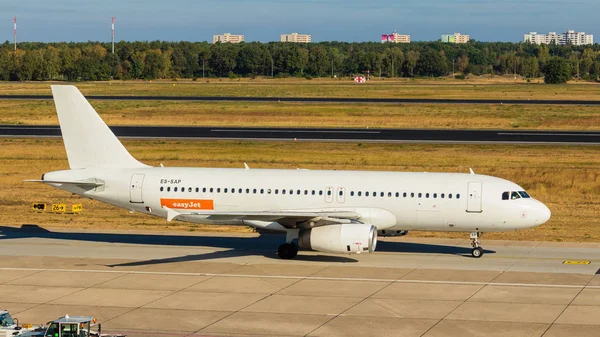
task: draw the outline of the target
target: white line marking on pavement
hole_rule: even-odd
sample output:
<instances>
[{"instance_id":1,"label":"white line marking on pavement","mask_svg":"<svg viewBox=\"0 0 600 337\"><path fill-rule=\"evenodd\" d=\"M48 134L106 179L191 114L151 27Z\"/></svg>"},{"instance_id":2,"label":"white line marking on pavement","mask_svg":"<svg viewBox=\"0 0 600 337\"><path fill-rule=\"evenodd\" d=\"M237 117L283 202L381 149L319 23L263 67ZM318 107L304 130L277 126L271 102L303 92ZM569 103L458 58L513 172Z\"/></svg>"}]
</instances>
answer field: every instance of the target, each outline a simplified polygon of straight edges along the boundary
<instances>
[{"instance_id":1,"label":"white line marking on pavement","mask_svg":"<svg viewBox=\"0 0 600 337\"><path fill-rule=\"evenodd\" d=\"M185 276L198 276L252 278L292 279L320 280L335 281L354 281L408 283L439 284L462 285L480 285L503 286L537 287L544 288L577 288L600 289L600 286L573 285L557 284L542 284L520 283L505 283L483 282L457 281L414 280L405 280L362 278L346 278L326 277L304 276L266 275L242 274L197 273L148 271L122 270L107 270L85 269L63 269L41 268L15 268L3 267L0 271L36 271L40 272L44 271L61 272L98 273L133 274L140 275L162 275Z\"/></svg>"}]
</instances>

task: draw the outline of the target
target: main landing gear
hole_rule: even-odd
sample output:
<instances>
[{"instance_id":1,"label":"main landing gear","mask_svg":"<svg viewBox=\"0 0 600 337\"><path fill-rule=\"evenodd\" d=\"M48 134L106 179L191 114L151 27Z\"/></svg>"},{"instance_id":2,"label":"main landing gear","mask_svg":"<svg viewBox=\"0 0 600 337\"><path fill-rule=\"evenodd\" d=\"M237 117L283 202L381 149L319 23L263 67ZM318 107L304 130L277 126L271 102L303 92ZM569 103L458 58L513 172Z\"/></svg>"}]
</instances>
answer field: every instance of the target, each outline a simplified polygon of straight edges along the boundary
<instances>
[{"instance_id":1,"label":"main landing gear","mask_svg":"<svg viewBox=\"0 0 600 337\"><path fill-rule=\"evenodd\" d=\"M282 259L291 259L296 257L298 253L298 245L293 241L298 239L299 235L299 229L292 229L287 231L286 236L286 243L279 246L278 251L278 256Z\"/></svg>"},{"instance_id":2,"label":"main landing gear","mask_svg":"<svg viewBox=\"0 0 600 337\"><path fill-rule=\"evenodd\" d=\"M472 251L472 256L475 258L480 258L484 253L483 249L480 246L479 237L481 237L483 233L477 232L471 232L470 234L471 244L473 248Z\"/></svg>"}]
</instances>

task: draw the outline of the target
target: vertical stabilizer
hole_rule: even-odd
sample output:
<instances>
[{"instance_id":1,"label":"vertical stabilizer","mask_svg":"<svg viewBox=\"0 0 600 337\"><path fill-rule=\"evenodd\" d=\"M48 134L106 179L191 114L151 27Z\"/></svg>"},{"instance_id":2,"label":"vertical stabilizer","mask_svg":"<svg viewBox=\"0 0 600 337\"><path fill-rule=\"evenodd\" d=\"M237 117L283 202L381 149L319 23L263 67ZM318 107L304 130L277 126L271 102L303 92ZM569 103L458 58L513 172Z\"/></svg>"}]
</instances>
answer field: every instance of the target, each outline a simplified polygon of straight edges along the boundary
<instances>
[{"instance_id":1,"label":"vertical stabilizer","mask_svg":"<svg viewBox=\"0 0 600 337\"><path fill-rule=\"evenodd\" d=\"M58 116L63 139L71 169L96 168L133 168L146 166L133 158L77 88L70 85L53 85L51 87Z\"/></svg>"}]
</instances>

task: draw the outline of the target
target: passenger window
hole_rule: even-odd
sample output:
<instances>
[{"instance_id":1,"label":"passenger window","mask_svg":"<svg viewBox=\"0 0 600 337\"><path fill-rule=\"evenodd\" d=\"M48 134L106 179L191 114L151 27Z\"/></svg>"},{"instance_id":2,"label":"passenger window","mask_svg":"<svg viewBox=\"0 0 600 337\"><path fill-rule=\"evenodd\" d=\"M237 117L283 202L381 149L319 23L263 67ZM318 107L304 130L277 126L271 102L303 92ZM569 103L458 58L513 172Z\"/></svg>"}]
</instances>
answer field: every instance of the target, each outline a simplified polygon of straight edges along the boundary
<instances>
[{"instance_id":1,"label":"passenger window","mask_svg":"<svg viewBox=\"0 0 600 337\"><path fill-rule=\"evenodd\" d=\"M396 198L398 198L400 194L398 193L400 192L396 192L395 195Z\"/></svg>"},{"instance_id":2,"label":"passenger window","mask_svg":"<svg viewBox=\"0 0 600 337\"><path fill-rule=\"evenodd\" d=\"M357 193L359 197L362 196L362 192L360 191L357 192Z\"/></svg>"},{"instance_id":3,"label":"passenger window","mask_svg":"<svg viewBox=\"0 0 600 337\"><path fill-rule=\"evenodd\" d=\"M205 193L207 189L204 187L202 190L203 193Z\"/></svg>"},{"instance_id":4,"label":"passenger window","mask_svg":"<svg viewBox=\"0 0 600 337\"><path fill-rule=\"evenodd\" d=\"M452 199L452 194L448 194L448 198L451 199Z\"/></svg>"},{"instance_id":5,"label":"passenger window","mask_svg":"<svg viewBox=\"0 0 600 337\"><path fill-rule=\"evenodd\" d=\"M232 188L231 191L231 193L235 193L235 188Z\"/></svg>"},{"instance_id":6,"label":"passenger window","mask_svg":"<svg viewBox=\"0 0 600 337\"><path fill-rule=\"evenodd\" d=\"M247 195L248 194L250 193L250 189L247 188L246 191Z\"/></svg>"},{"instance_id":7,"label":"passenger window","mask_svg":"<svg viewBox=\"0 0 600 337\"><path fill-rule=\"evenodd\" d=\"M381 192L380 195L382 197L384 197L385 194L383 193L385 192Z\"/></svg>"},{"instance_id":8,"label":"passenger window","mask_svg":"<svg viewBox=\"0 0 600 337\"><path fill-rule=\"evenodd\" d=\"M411 198L414 198L414 192L411 192L410 195Z\"/></svg>"},{"instance_id":9,"label":"passenger window","mask_svg":"<svg viewBox=\"0 0 600 337\"><path fill-rule=\"evenodd\" d=\"M429 198L430 194L428 193L426 193L426 198Z\"/></svg>"},{"instance_id":10,"label":"passenger window","mask_svg":"<svg viewBox=\"0 0 600 337\"><path fill-rule=\"evenodd\" d=\"M297 190L297 194L300 195L301 195L301 190Z\"/></svg>"},{"instance_id":11,"label":"passenger window","mask_svg":"<svg viewBox=\"0 0 600 337\"><path fill-rule=\"evenodd\" d=\"M418 198L421 198L422 197L422 193L418 193Z\"/></svg>"},{"instance_id":12,"label":"passenger window","mask_svg":"<svg viewBox=\"0 0 600 337\"><path fill-rule=\"evenodd\" d=\"M217 193L220 193L221 189L219 188L217 188Z\"/></svg>"},{"instance_id":13,"label":"passenger window","mask_svg":"<svg viewBox=\"0 0 600 337\"><path fill-rule=\"evenodd\" d=\"M277 189L275 189L275 194L278 194L279 192L279 190Z\"/></svg>"},{"instance_id":14,"label":"passenger window","mask_svg":"<svg viewBox=\"0 0 600 337\"><path fill-rule=\"evenodd\" d=\"M291 195L295 194L294 193L294 192L291 188L289 191L290 196Z\"/></svg>"},{"instance_id":15,"label":"passenger window","mask_svg":"<svg viewBox=\"0 0 600 337\"><path fill-rule=\"evenodd\" d=\"M512 192L511 193L511 200L519 199L520 197L519 193L514 191Z\"/></svg>"},{"instance_id":16,"label":"passenger window","mask_svg":"<svg viewBox=\"0 0 600 337\"><path fill-rule=\"evenodd\" d=\"M173 191L176 192L178 191L178 188L176 187L174 187Z\"/></svg>"},{"instance_id":17,"label":"passenger window","mask_svg":"<svg viewBox=\"0 0 600 337\"><path fill-rule=\"evenodd\" d=\"M369 191L365 192L365 196L368 197L369 196L369 192L367 192Z\"/></svg>"},{"instance_id":18,"label":"passenger window","mask_svg":"<svg viewBox=\"0 0 600 337\"><path fill-rule=\"evenodd\" d=\"M343 192L341 189L339 192L339 196L343 196Z\"/></svg>"},{"instance_id":19,"label":"passenger window","mask_svg":"<svg viewBox=\"0 0 600 337\"><path fill-rule=\"evenodd\" d=\"M260 194L264 194L264 189L260 189ZM270 195L270 191L269 189L269 193Z\"/></svg>"},{"instance_id":20,"label":"passenger window","mask_svg":"<svg viewBox=\"0 0 600 337\"><path fill-rule=\"evenodd\" d=\"M195 189L196 193L198 193L200 189L198 187Z\"/></svg>"},{"instance_id":21,"label":"passenger window","mask_svg":"<svg viewBox=\"0 0 600 337\"><path fill-rule=\"evenodd\" d=\"M315 190L312 190L312 195L315 195Z\"/></svg>"},{"instance_id":22,"label":"passenger window","mask_svg":"<svg viewBox=\"0 0 600 337\"><path fill-rule=\"evenodd\" d=\"M161 186L160 189L161 193L164 189L164 187Z\"/></svg>"},{"instance_id":23,"label":"passenger window","mask_svg":"<svg viewBox=\"0 0 600 337\"><path fill-rule=\"evenodd\" d=\"M404 199L405 198L407 197L407 193L405 191L403 194Z\"/></svg>"},{"instance_id":24,"label":"passenger window","mask_svg":"<svg viewBox=\"0 0 600 337\"><path fill-rule=\"evenodd\" d=\"M456 199L460 199L460 194L456 194Z\"/></svg>"},{"instance_id":25,"label":"passenger window","mask_svg":"<svg viewBox=\"0 0 600 337\"><path fill-rule=\"evenodd\" d=\"M239 188L238 193L242 194L243 192L242 188Z\"/></svg>"},{"instance_id":26,"label":"passenger window","mask_svg":"<svg viewBox=\"0 0 600 337\"><path fill-rule=\"evenodd\" d=\"M323 191L321 190L319 190L319 195L322 196L323 195Z\"/></svg>"},{"instance_id":27,"label":"passenger window","mask_svg":"<svg viewBox=\"0 0 600 337\"><path fill-rule=\"evenodd\" d=\"M257 193L257 189L253 189L253 194L256 194Z\"/></svg>"},{"instance_id":28,"label":"passenger window","mask_svg":"<svg viewBox=\"0 0 600 337\"><path fill-rule=\"evenodd\" d=\"M308 195L308 190L304 190L304 195Z\"/></svg>"},{"instance_id":29,"label":"passenger window","mask_svg":"<svg viewBox=\"0 0 600 337\"><path fill-rule=\"evenodd\" d=\"M192 187L189 187L188 190L188 192L192 192Z\"/></svg>"},{"instance_id":30,"label":"passenger window","mask_svg":"<svg viewBox=\"0 0 600 337\"><path fill-rule=\"evenodd\" d=\"M228 191L228 190L226 187L224 190L224 193L227 193Z\"/></svg>"},{"instance_id":31,"label":"passenger window","mask_svg":"<svg viewBox=\"0 0 600 337\"><path fill-rule=\"evenodd\" d=\"M332 192L331 190L328 190L327 193L328 196L331 196Z\"/></svg>"},{"instance_id":32,"label":"passenger window","mask_svg":"<svg viewBox=\"0 0 600 337\"><path fill-rule=\"evenodd\" d=\"M284 194L286 194L286 190L284 188L282 191L282 194L286 195Z\"/></svg>"},{"instance_id":33,"label":"passenger window","mask_svg":"<svg viewBox=\"0 0 600 337\"><path fill-rule=\"evenodd\" d=\"M169 187L167 187L167 192L170 192L171 188Z\"/></svg>"},{"instance_id":34,"label":"passenger window","mask_svg":"<svg viewBox=\"0 0 600 337\"><path fill-rule=\"evenodd\" d=\"M433 196L433 198L437 198L437 193L434 193Z\"/></svg>"},{"instance_id":35,"label":"passenger window","mask_svg":"<svg viewBox=\"0 0 600 337\"><path fill-rule=\"evenodd\" d=\"M354 196L354 191L351 191L350 194L350 196Z\"/></svg>"},{"instance_id":36,"label":"passenger window","mask_svg":"<svg viewBox=\"0 0 600 337\"><path fill-rule=\"evenodd\" d=\"M181 190L181 192L185 192L185 187L182 187Z\"/></svg>"},{"instance_id":37,"label":"passenger window","mask_svg":"<svg viewBox=\"0 0 600 337\"><path fill-rule=\"evenodd\" d=\"M442 200L444 197L445 199L445 195L443 192L441 195Z\"/></svg>"},{"instance_id":38,"label":"passenger window","mask_svg":"<svg viewBox=\"0 0 600 337\"><path fill-rule=\"evenodd\" d=\"M212 193L213 193L213 188L210 188L209 192Z\"/></svg>"}]
</instances>

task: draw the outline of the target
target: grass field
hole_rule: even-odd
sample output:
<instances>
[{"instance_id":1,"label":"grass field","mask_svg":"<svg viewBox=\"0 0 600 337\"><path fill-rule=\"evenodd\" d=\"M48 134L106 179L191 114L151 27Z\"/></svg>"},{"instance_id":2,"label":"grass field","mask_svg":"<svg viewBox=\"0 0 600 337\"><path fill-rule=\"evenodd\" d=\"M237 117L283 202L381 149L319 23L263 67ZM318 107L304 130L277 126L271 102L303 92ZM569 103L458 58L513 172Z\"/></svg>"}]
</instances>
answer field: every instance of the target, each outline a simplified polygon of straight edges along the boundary
<instances>
[{"instance_id":1,"label":"grass field","mask_svg":"<svg viewBox=\"0 0 600 337\"><path fill-rule=\"evenodd\" d=\"M516 105L452 105L408 104L404 105L384 104L330 104L219 102L125 101L91 101L93 105L105 121L110 125L128 125L233 126L278 127L392 128L483 129L595 130L600 130L600 106L556 106L552 105L540 106ZM58 124L53 101L44 101L0 100L0 124Z\"/></svg>"},{"instance_id":2,"label":"grass field","mask_svg":"<svg viewBox=\"0 0 600 337\"><path fill-rule=\"evenodd\" d=\"M381 98L438 98L501 99L565 99L600 100L600 84L589 82L576 82L563 85L546 85L538 83L529 84L520 79L516 80L509 77L477 78L463 81L448 78L432 79L381 79L373 78L369 83L356 85L351 78L304 80L306 79L272 79L268 78L248 79L208 79L169 81L122 81L83 83L75 83L86 95L148 95L171 96L176 95L199 96L259 96L282 97L358 97ZM25 83L3 82L0 86L0 94L50 94L50 82L37 82Z\"/></svg>"},{"instance_id":3,"label":"grass field","mask_svg":"<svg viewBox=\"0 0 600 337\"><path fill-rule=\"evenodd\" d=\"M245 161L253 168L282 168L387 170L392 171L424 171L467 172L470 166L478 173L494 175L517 182L535 197L548 205L553 213L550 222L534 229L485 235L485 239L543 240L566 241L600 241L600 147L538 146L471 145L437 145L325 143L201 141L126 141L125 145L135 157L149 164L171 166L242 167ZM12 226L26 224L54 227L121 229L169 229L192 230L207 229L203 226L169 223L165 220L135 214L96 202L83 199L41 184L22 183L23 179L37 179L44 172L68 168L61 140L0 139L1 150L0 183L0 226ZM83 213L78 215L37 214L30 210L32 202L59 203L84 203ZM421 236L468 237L465 234L410 233ZM247 229L209 226L210 230L236 230L247 231Z\"/></svg>"}]
</instances>

